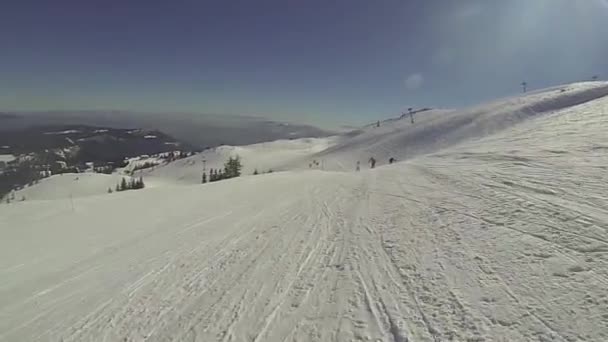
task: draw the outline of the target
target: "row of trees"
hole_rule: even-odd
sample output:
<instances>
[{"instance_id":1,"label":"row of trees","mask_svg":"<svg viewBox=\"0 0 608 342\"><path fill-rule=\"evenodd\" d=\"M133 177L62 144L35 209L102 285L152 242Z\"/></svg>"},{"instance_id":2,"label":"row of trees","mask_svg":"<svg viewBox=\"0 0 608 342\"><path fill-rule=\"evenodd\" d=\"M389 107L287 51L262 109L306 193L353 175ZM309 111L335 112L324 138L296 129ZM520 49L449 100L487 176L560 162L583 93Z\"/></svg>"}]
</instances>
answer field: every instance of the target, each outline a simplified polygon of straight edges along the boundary
<instances>
[{"instance_id":1,"label":"row of trees","mask_svg":"<svg viewBox=\"0 0 608 342\"><path fill-rule=\"evenodd\" d=\"M237 157L231 157L226 161L224 165L224 169L211 169L208 176L205 170L202 176L202 183L214 182L222 180L227 179L238 177L241 175L242 165L240 157L236 156Z\"/></svg>"},{"instance_id":2,"label":"row of trees","mask_svg":"<svg viewBox=\"0 0 608 342\"><path fill-rule=\"evenodd\" d=\"M130 190L134 190L143 189L145 186L145 184L142 177L141 176L138 180L133 178L128 181L123 177L120 183L116 185L115 190L117 192ZM108 188L108 193L113 193L112 188Z\"/></svg>"}]
</instances>

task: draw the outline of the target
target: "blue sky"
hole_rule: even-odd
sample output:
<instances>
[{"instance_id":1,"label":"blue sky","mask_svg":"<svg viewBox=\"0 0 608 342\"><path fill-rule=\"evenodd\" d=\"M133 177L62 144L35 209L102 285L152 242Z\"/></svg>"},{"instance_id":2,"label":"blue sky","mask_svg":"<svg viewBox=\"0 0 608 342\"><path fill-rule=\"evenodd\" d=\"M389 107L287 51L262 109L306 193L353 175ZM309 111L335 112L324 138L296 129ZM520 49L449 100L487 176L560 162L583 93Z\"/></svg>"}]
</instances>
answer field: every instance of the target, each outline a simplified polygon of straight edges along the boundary
<instances>
[{"instance_id":1,"label":"blue sky","mask_svg":"<svg viewBox=\"0 0 608 342\"><path fill-rule=\"evenodd\" d=\"M590 78L593 74L608 79L608 0L294 0L104 0L57 0L51 1L7 0L0 11L0 110L52 110L115 109L162 112L180 111L216 114L249 114L284 120L322 124L359 123L394 115L410 106L459 107L518 92L523 79L533 88Z\"/></svg>"}]
</instances>

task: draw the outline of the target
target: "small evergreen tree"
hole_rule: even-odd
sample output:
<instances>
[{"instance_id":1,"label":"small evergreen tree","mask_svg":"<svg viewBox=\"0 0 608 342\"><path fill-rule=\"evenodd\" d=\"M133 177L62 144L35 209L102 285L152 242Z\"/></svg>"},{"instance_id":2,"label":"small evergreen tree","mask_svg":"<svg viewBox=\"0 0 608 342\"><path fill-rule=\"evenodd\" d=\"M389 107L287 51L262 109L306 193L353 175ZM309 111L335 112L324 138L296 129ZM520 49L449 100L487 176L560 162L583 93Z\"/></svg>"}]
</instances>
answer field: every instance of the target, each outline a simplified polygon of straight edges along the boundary
<instances>
[{"instance_id":1,"label":"small evergreen tree","mask_svg":"<svg viewBox=\"0 0 608 342\"><path fill-rule=\"evenodd\" d=\"M129 186L125 178L123 177L121 181L119 191L124 191L129 189Z\"/></svg>"},{"instance_id":2,"label":"small evergreen tree","mask_svg":"<svg viewBox=\"0 0 608 342\"><path fill-rule=\"evenodd\" d=\"M242 166L239 155L235 157L230 157L228 161L224 164L224 177L226 178L230 178L239 177L241 174Z\"/></svg>"},{"instance_id":3,"label":"small evergreen tree","mask_svg":"<svg viewBox=\"0 0 608 342\"><path fill-rule=\"evenodd\" d=\"M22 202L26 200L25 196L22 196L21 199Z\"/></svg>"},{"instance_id":4,"label":"small evergreen tree","mask_svg":"<svg viewBox=\"0 0 608 342\"><path fill-rule=\"evenodd\" d=\"M144 183L143 178L141 175L138 181L138 189L142 189L145 188L145 184Z\"/></svg>"},{"instance_id":5,"label":"small evergreen tree","mask_svg":"<svg viewBox=\"0 0 608 342\"><path fill-rule=\"evenodd\" d=\"M258 168L256 168L253 173L253 175L258 175L259 173L257 169Z\"/></svg>"},{"instance_id":6,"label":"small evergreen tree","mask_svg":"<svg viewBox=\"0 0 608 342\"><path fill-rule=\"evenodd\" d=\"M115 188L116 193L117 192L122 191L120 190L120 186L118 183Z\"/></svg>"},{"instance_id":7,"label":"small evergreen tree","mask_svg":"<svg viewBox=\"0 0 608 342\"><path fill-rule=\"evenodd\" d=\"M207 177L206 172L203 172L202 177L202 184L208 183L207 182Z\"/></svg>"},{"instance_id":8,"label":"small evergreen tree","mask_svg":"<svg viewBox=\"0 0 608 342\"><path fill-rule=\"evenodd\" d=\"M110 186L107 191L109 193L113 193L112 189Z\"/></svg>"}]
</instances>

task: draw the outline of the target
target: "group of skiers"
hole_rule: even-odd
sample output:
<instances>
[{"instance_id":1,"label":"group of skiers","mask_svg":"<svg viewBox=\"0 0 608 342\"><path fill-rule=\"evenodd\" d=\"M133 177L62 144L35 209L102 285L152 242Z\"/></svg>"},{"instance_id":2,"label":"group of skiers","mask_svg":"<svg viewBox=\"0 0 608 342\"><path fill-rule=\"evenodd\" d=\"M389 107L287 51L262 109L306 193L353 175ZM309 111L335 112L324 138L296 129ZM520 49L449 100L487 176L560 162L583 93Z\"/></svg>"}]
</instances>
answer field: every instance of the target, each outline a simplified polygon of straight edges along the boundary
<instances>
[{"instance_id":1,"label":"group of skiers","mask_svg":"<svg viewBox=\"0 0 608 342\"><path fill-rule=\"evenodd\" d=\"M371 169L375 169L377 161L372 155L368 161L369 164ZM319 167L317 166L321 165L322 167L322 164L315 160L313 160L313 162L309 164L309 168L313 168L313 166ZM361 162L357 160L356 165L356 171L360 171L361 169ZM394 157L390 157L388 161L390 165L391 164L395 163L397 161Z\"/></svg>"},{"instance_id":2,"label":"group of skiers","mask_svg":"<svg viewBox=\"0 0 608 342\"><path fill-rule=\"evenodd\" d=\"M371 169L375 168L377 160L373 157L370 157L370 159L368 161L369 164ZM361 167L360 166L360 161L357 161L356 166L356 171L360 171ZM392 158L389 158L389 164L396 162L396 159L394 157L390 157Z\"/></svg>"}]
</instances>

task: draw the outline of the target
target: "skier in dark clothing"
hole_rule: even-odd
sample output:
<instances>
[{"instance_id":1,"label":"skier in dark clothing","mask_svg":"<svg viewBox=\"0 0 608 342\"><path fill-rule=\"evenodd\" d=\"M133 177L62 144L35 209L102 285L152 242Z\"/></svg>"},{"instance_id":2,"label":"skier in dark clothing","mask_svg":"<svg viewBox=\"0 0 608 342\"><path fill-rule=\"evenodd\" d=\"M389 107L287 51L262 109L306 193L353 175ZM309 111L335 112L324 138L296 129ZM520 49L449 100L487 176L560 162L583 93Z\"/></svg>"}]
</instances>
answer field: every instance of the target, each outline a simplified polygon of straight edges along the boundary
<instances>
[{"instance_id":1,"label":"skier in dark clothing","mask_svg":"<svg viewBox=\"0 0 608 342\"><path fill-rule=\"evenodd\" d=\"M369 160L370 165L372 169L375 168L376 162L376 161L372 156Z\"/></svg>"}]
</instances>

